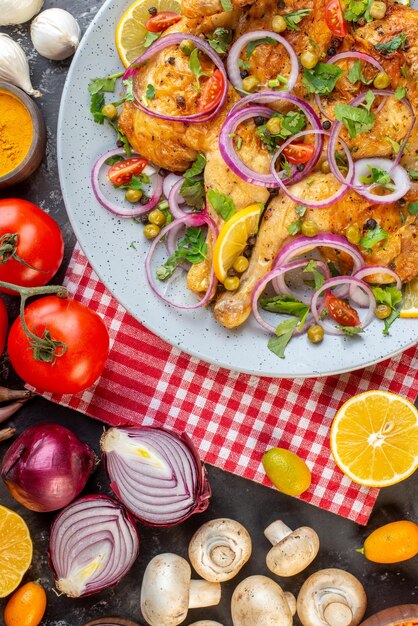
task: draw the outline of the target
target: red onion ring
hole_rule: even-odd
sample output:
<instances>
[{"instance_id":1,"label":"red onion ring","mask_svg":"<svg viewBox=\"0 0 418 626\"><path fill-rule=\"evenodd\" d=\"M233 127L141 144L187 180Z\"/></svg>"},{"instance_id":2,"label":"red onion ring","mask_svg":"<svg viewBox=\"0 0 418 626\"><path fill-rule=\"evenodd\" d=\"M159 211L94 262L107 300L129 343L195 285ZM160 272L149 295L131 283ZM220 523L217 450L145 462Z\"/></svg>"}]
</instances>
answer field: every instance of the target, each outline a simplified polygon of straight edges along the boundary
<instances>
[{"instance_id":1,"label":"red onion ring","mask_svg":"<svg viewBox=\"0 0 418 626\"><path fill-rule=\"evenodd\" d=\"M349 190L350 186L347 182L341 184L340 188L332 195L325 199L319 201L307 199L302 199L291 192L287 186L286 181L282 181L280 177L280 172L276 171L275 167L277 160L280 156L285 148L298 138L310 134L319 134L325 136L330 136L329 133L323 130L313 129L314 130L303 131L286 140L279 148L273 157L271 164L271 172L281 190L296 203L305 205L312 208L323 208L328 207L342 199L346 195ZM347 179L352 173L351 166L352 168L352 160L350 163L350 153L347 145L343 140L339 139L347 156L350 165Z\"/></svg>"},{"instance_id":2,"label":"red onion ring","mask_svg":"<svg viewBox=\"0 0 418 626\"><path fill-rule=\"evenodd\" d=\"M176 182L175 182L170 191L167 198L168 200L170 211L174 218L180 218L189 214L182 210L179 206L179 202L182 198L180 194L180 190L184 181L183 176Z\"/></svg>"},{"instance_id":3,"label":"red onion ring","mask_svg":"<svg viewBox=\"0 0 418 626\"><path fill-rule=\"evenodd\" d=\"M321 319L320 316L324 307L322 302L319 301L320 295L324 292L340 285L349 286L350 290L353 286L364 291L369 299L369 305L364 320L360 321L359 327L363 329L372 321L376 307L376 301L370 287L364 282L352 276L345 276L328 279L314 294L312 298L311 309L316 324L320 325L328 334L340 336L346 334L337 328L326 319Z\"/></svg>"},{"instance_id":4,"label":"red onion ring","mask_svg":"<svg viewBox=\"0 0 418 626\"><path fill-rule=\"evenodd\" d=\"M176 116L161 114L143 105L134 88L135 98L135 106L151 116L168 121L172 121L192 123L202 123L210 120L220 112L226 101L228 90L228 81L223 62L219 56L207 42L194 35L182 33L172 33L161 38L152 44L145 53L136 59L126 71L123 77L123 81L134 77L144 63L155 55L168 47L180 44L184 39L191 40L200 51L204 52L221 72L224 80L224 85L220 101L212 111L208 113L207 111L199 113L181 116Z\"/></svg>"},{"instance_id":5,"label":"red onion ring","mask_svg":"<svg viewBox=\"0 0 418 626\"><path fill-rule=\"evenodd\" d=\"M263 106L255 107L254 103L264 104L276 102L281 100L293 104L302 110L313 129L320 130L321 126L318 116L308 103L290 93L266 91L245 97L231 108L222 128L219 139L219 145L222 157L233 172L245 181L253 184L270 188L275 188L279 186L273 176L256 172L244 164L236 153L233 143L233 134L240 123L245 120L258 115L270 118L275 111ZM318 134L315 146L315 153L302 172L295 171L289 178L283 181L287 184L298 182L308 175L316 165L321 155L323 144L323 136ZM244 108L247 104L251 106Z\"/></svg>"},{"instance_id":6,"label":"red onion ring","mask_svg":"<svg viewBox=\"0 0 418 626\"><path fill-rule=\"evenodd\" d=\"M101 445L106 468L114 492L131 513L144 524L155 526L171 526L179 524L193 514L204 511L208 507L211 494L210 486L206 477L206 472L192 443L186 433L178 434L162 428L142 427L111 428L102 436Z\"/></svg>"},{"instance_id":7,"label":"red onion ring","mask_svg":"<svg viewBox=\"0 0 418 626\"><path fill-rule=\"evenodd\" d=\"M171 190L177 181L181 180L185 180L184 179L181 175L179 175L173 173L169 173L169 174L165 176L163 183L163 195L168 199Z\"/></svg>"},{"instance_id":8,"label":"red onion ring","mask_svg":"<svg viewBox=\"0 0 418 626\"><path fill-rule=\"evenodd\" d=\"M138 217L152 210L158 203L162 194L163 186L162 176L157 171L155 175L155 182L153 190L153 194L148 203L144 205L140 205L136 208L123 208L107 200L100 188L99 183L99 177L100 171L106 160L112 156L125 154L123 148L120 148L110 151L98 158L93 167L91 177L92 186L94 194L99 203L106 209L119 217L126 218Z\"/></svg>"},{"instance_id":9,"label":"red onion ring","mask_svg":"<svg viewBox=\"0 0 418 626\"><path fill-rule=\"evenodd\" d=\"M91 495L76 500L61 512L52 524L50 538L50 565L53 570L57 588L68 597L84 597L101 591L117 584L133 565L139 553L139 538L135 524L131 516L124 507L109 497L101 495Z\"/></svg>"},{"instance_id":10,"label":"red onion ring","mask_svg":"<svg viewBox=\"0 0 418 626\"><path fill-rule=\"evenodd\" d=\"M353 273L365 266L364 260L359 251L358 248L348 242L347 239L338 235L327 234L311 237L302 236L296 238L281 248L273 264L274 269L287 263L296 257L306 253L315 248L322 247L327 247L335 250L339 250L349 255L353 260Z\"/></svg>"},{"instance_id":11,"label":"red onion ring","mask_svg":"<svg viewBox=\"0 0 418 626\"><path fill-rule=\"evenodd\" d=\"M275 291L279 294L284 294L292 296L296 298L305 304L310 305L312 297L294 293L291 288L288 287L285 280L285 276L286 275L282 274L272 280L272 285ZM324 275L325 279L329 279L331 277L329 269L325 262L314 259L316 263L317 269L320 269ZM303 259L304 263L308 264L310 260L308 259ZM292 263L299 263L297 260ZM288 265L291 265L291 261Z\"/></svg>"},{"instance_id":12,"label":"red onion ring","mask_svg":"<svg viewBox=\"0 0 418 626\"><path fill-rule=\"evenodd\" d=\"M378 284L383 284L396 283L396 288L401 291L402 287L402 283L398 275L392 270L384 266L372 265L374 266L366 266L356 271L353 276L361 280L370 275L381 274L392 277L393 281L387 281ZM358 306L363 307L368 305L368 299L363 292L356 287L350 287L350 299Z\"/></svg>"},{"instance_id":13,"label":"red onion ring","mask_svg":"<svg viewBox=\"0 0 418 626\"><path fill-rule=\"evenodd\" d=\"M145 261L145 268L148 281L153 292L166 303L183 310L193 310L205 306L209 302L216 283L216 279L213 267L211 267L209 287L204 296L200 301L193 305L183 305L174 303L163 295L161 293L156 286L151 267L151 263L152 257L159 242L163 237L169 234L171 230L176 229L181 225L198 227L207 224L213 235L215 240L218 235L218 229L214 221L205 213L192 213L176 219L164 228L160 232L154 240L148 251Z\"/></svg>"},{"instance_id":14,"label":"red onion ring","mask_svg":"<svg viewBox=\"0 0 418 626\"><path fill-rule=\"evenodd\" d=\"M285 90L292 91L297 81L299 73L299 63L297 55L291 44L283 37L274 32L264 30L256 31L246 33L237 39L232 46L228 54L227 65L227 70L230 81L235 88L240 91L244 91L239 69L239 57L244 47L250 42L267 37L274 39L285 48L290 58L291 66L291 71L286 85L284 85Z\"/></svg>"},{"instance_id":15,"label":"red onion ring","mask_svg":"<svg viewBox=\"0 0 418 626\"><path fill-rule=\"evenodd\" d=\"M391 160L382 158L364 158L355 162L354 171L353 187L359 195L374 203L390 204L400 199L410 190L412 183L406 170L400 165L395 166ZM370 174L369 165L373 167L380 168L390 174L394 182L395 187L394 191L385 195L377 195L372 193L372 189L379 186L375 184L369 185L364 185L359 178Z\"/></svg>"}]
</instances>

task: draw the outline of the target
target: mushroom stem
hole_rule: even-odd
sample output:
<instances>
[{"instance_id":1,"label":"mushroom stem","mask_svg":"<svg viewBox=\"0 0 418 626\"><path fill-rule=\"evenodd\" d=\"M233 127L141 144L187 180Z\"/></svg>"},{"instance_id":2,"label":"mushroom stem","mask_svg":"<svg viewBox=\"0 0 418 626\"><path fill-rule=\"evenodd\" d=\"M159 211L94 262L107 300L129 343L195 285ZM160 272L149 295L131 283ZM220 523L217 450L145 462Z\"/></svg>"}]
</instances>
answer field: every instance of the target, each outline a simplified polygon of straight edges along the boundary
<instances>
[{"instance_id":1,"label":"mushroom stem","mask_svg":"<svg viewBox=\"0 0 418 626\"><path fill-rule=\"evenodd\" d=\"M268 539L273 546L280 542L281 540L290 535L293 531L281 520L277 520L269 525L264 532L265 537Z\"/></svg>"},{"instance_id":2,"label":"mushroom stem","mask_svg":"<svg viewBox=\"0 0 418 626\"><path fill-rule=\"evenodd\" d=\"M190 580L189 601L189 609L213 606L219 604L221 597L221 587L219 583L215 583L204 580Z\"/></svg>"},{"instance_id":3,"label":"mushroom stem","mask_svg":"<svg viewBox=\"0 0 418 626\"><path fill-rule=\"evenodd\" d=\"M322 607L324 620L330 625L335 626L348 626L352 623L353 615L351 609L343 597L337 594L330 594L327 598Z\"/></svg>"},{"instance_id":4,"label":"mushroom stem","mask_svg":"<svg viewBox=\"0 0 418 626\"><path fill-rule=\"evenodd\" d=\"M292 616L293 617L296 613L297 608L297 604L295 596L290 592L286 591L284 594Z\"/></svg>"}]
</instances>

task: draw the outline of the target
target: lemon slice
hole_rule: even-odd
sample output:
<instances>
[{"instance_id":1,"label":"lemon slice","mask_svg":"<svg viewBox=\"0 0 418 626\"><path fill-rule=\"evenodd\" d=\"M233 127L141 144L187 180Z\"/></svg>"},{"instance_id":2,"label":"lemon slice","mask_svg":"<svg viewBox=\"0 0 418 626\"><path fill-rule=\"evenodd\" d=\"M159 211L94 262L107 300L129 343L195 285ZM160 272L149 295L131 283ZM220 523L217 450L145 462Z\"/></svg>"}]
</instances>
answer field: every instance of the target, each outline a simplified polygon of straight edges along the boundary
<instances>
[{"instance_id":1,"label":"lemon slice","mask_svg":"<svg viewBox=\"0 0 418 626\"><path fill-rule=\"evenodd\" d=\"M3 506L0 506L0 597L6 597L17 588L30 565L32 560L32 543L28 528L23 519L18 514Z\"/></svg>"},{"instance_id":2,"label":"lemon slice","mask_svg":"<svg viewBox=\"0 0 418 626\"><path fill-rule=\"evenodd\" d=\"M405 285L402 306L400 313L400 318L418 318L418 276Z\"/></svg>"},{"instance_id":3,"label":"lemon slice","mask_svg":"<svg viewBox=\"0 0 418 626\"><path fill-rule=\"evenodd\" d=\"M156 8L158 12L164 12L168 11L178 13L182 12L179 0L136 0L127 10L122 16L119 21L116 30L116 46L123 65L127 67L146 50L144 43L147 32L145 24L150 16L148 9L152 7Z\"/></svg>"},{"instance_id":4,"label":"lemon slice","mask_svg":"<svg viewBox=\"0 0 418 626\"><path fill-rule=\"evenodd\" d=\"M213 265L215 273L219 281L224 282L227 276L227 272L231 268L238 256L240 256L246 247L248 238L257 234L263 205L259 204L253 204L238 212L223 225L215 244L213 254Z\"/></svg>"},{"instance_id":5,"label":"lemon slice","mask_svg":"<svg viewBox=\"0 0 418 626\"><path fill-rule=\"evenodd\" d=\"M332 424L330 444L332 453L339 468L356 483L373 487L383 487L395 484L407 478L418 468L418 411L412 403L398 395L380 390L373 390L356 395L343 404L337 413Z\"/></svg>"}]
</instances>

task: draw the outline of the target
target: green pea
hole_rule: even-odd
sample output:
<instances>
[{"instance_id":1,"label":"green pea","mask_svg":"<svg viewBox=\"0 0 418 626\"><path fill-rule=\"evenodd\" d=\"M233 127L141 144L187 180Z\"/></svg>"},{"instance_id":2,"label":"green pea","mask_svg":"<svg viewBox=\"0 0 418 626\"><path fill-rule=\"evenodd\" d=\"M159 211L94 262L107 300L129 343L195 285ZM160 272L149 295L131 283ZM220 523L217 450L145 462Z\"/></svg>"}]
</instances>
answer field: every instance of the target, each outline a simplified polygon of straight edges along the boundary
<instances>
[{"instance_id":1,"label":"green pea","mask_svg":"<svg viewBox=\"0 0 418 626\"><path fill-rule=\"evenodd\" d=\"M322 327L318 325L312 325L308 330L307 334L310 341L315 344L320 343L321 343L324 337L324 331Z\"/></svg>"},{"instance_id":2,"label":"green pea","mask_svg":"<svg viewBox=\"0 0 418 626\"><path fill-rule=\"evenodd\" d=\"M192 40L184 39L180 44L180 49L186 56L190 56L192 52L195 48L195 44Z\"/></svg>"},{"instance_id":3,"label":"green pea","mask_svg":"<svg viewBox=\"0 0 418 626\"><path fill-rule=\"evenodd\" d=\"M304 236L310 237L313 237L317 235L319 231L319 230L318 226L316 222L312 220L306 220L302 222L301 231Z\"/></svg>"},{"instance_id":4,"label":"green pea","mask_svg":"<svg viewBox=\"0 0 418 626\"><path fill-rule=\"evenodd\" d=\"M279 33L284 32L287 28L287 26L286 21L283 16L279 15L273 17L272 24L272 29L274 32Z\"/></svg>"},{"instance_id":5,"label":"green pea","mask_svg":"<svg viewBox=\"0 0 418 626\"><path fill-rule=\"evenodd\" d=\"M322 162L321 167L321 172L325 174L327 174L331 171L329 162L326 160Z\"/></svg>"},{"instance_id":6,"label":"green pea","mask_svg":"<svg viewBox=\"0 0 418 626\"><path fill-rule=\"evenodd\" d=\"M361 231L358 226L354 225L350 225L346 230L345 234L347 239L350 243L355 244L355 245L359 243L362 235Z\"/></svg>"},{"instance_id":7,"label":"green pea","mask_svg":"<svg viewBox=\"0 0 418 626\"><path fill-rule=\"evenodd\" d=\"M318 54L316 52L308 50L306 50L301 54L300 59L300 61L303 67L307 69L313 69L317 64L319 60Z\"/></svg>"},{"instance_id":8,"label":"green pea","mask_svg":"<svg viewBox=\"0 0 418 626\"><path fill-rule=\"evenodd\" d=\"M166 218L163 212L158 209L155 209L149 213L148 219L150 223L158 226L162 226L166 223Z\"/></svg>"},{"instance_id":9,"label":"green pea","mask_svg":"<svg viewBox=\"0 0 418 626\"><path fill-rule=\"evenodd\" d=\"M267 121L266 126L267 130L272 134L270 135L277 135L281 132L282 128L282 125L280 117L272 117Z\"/></svg>"},{"instance_id":10,"label":"green pea","mask_svg":"<svg viewBox=\"0 0 418 626\"><path fill-rule=\"evenodd\" d=\"M116 119L118 115L118 111L116 107L112 104L107 104L102 108L101 112L104 116L111 120L112 120Z\"/></svg>"},{"instance_id":11,"label":"green pea","mask_svg":"<svg viewBox=\"0 0 418 626\"><path fill-rule=\"evenodd\" d=\"M383 320L387 318L391 315L392 310L390 306L384 304L380 304L376 306L375 315L377 318Z\"/></svg>"},{"instance_id":12,"label":"green pea","mask_svg":"<svg viewBox=\"0 0 418 626\"><path fill-rule=\"evenodd\" d=\"M371 3L370 10L370 14L371 18L378 20L380 20L384 18L386 14L387 8L387 6L385 2L379 1L375 1Z\"/></svg>"},{"instance_id":13,"label":"green pea","mask_svg":"<svg viewBox=\"0 0 418 626\"><path fill-rule=\"evenodd\" d=\"M391 81L391 79L387 72L383 71L378 73L374 79L373 84L376 89L385 89L390 85Z\"/></svg>"},{"instance_id":14,"label":"green pea","mask_svg":"<svg viewBox=\"0 0 418 626\"><path fill-rule=\"evenodd\" d=\"M160 228L157 225L153 224L149 224L144 227L144 236L148 239L152 239L156 237L157 237L160 232Z\"/></svg>"},{"instance_id":15,"label":"green pea","mask_svg":"<svg viewBox=\"0 0 418 626\"><path fill-rule=\"evenodd\" d=\"M229 291L233 291L237 290L240 284L240 280L239 277L235 276L231 277L228 276L224 281L224 285L225 289Z\"/></svg>"},{"instance_id":16,"label":"green pea","mask_svg":"<svg viewBox=\"0 0 418 626\"><path fill-rule=\"evenodd\" d=\"M129 202L133 204L138 203L141 198L143 194L142 191L134 189L128 189L125 195L125 199Z\"/></svg>"},{"instance_id":17,"label":"green pea","mask_svg":"<svg viewBox=\"0 0 418 626\"><path fill-rule=\"evenodd\" d=\"M257 87L259 83L258 79L253 75L251 75L243 79L242 83L243 87L244 90L250 92L257 88Z\"/></svg>"},{"instance_id":18,"label":"green pea","mask_svg":"<svg viewBox=\"0 0 418 626\"><path fill-rule=\"evenodd\" d=\"M237 272L241 274L246 271L249 265L249 261L248 260L245 256L238 256L233 265L233 269Z\"/></svg>"}]
</instances>

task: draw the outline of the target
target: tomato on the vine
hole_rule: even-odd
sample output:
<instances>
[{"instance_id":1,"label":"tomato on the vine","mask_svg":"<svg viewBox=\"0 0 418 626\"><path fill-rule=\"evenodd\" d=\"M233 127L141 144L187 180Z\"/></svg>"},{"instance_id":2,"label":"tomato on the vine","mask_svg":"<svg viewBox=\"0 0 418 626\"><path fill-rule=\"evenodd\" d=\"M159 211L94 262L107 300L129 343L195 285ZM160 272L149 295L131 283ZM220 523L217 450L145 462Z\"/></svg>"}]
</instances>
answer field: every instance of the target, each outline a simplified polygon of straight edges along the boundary
<instances>
[{"instance_id":1,"label":"tomato on the vine","mask_svg":"<svg viewBox=\"0 0 418 626\"><path fill-rule=\"evenodd\" d=\"M198 112L210 112L218 105L221 99L224 88L224 78L222 72L217 69L205 84L200 97L198 105Z\"/></svg>"},{"instance_id":2,"label":"tomato on the vine","mask_svg":"<svg viewBox=\"0 0 418 626\"><path fill-rule=\"evenodd\" d=\"M27 336L19 317L12 325L8 339L8 351L11 363L18 375L27 383L41 390L56 393L77 393L92 385L101 374L108 356L109 338L106 326L98 314L79 302L55 296L46 296L32 303L25 309L24 316L27 327L35 335L45 340L42 344Z\"/></svg>"},{"instance_id":3,"label":"tomato on the vine","mask_svg":"<svg viewBox=\"0 0 418 626\"><path fill-rule=\"evenodd\" d=\"M149 31L154 33L161 32L165 30L169 27L181 20L181 16L174 12L161 12L147 19L145 24L145 28Z\"/></svg>"},{"instance_id":4,"label":"tomato on the vine","mask_svg":"<svg viewBox=\"0 0 418 626\"><path fill-rule=\"evenodd\" d=\"M3 353L6 341L8 326L8 317L6 307L2 299L0 297L0 357L2 353Z\"/></svg>"},{"instance_id":5,"label":"tomato on the vine","mask_svg":"<svg viewBox=\"0 0 418 626\"><path fill-rule=\"evenodd\" d=\"M333 34L338 37L345 37L348 33L347 24L345 20L342 8L339 0L330 0L325 8L325 21L328 27Z\"/></svg>"},{"instance_id":6,"label":"tomato on the vine","mask_svg":"<svg viewBox=\"0 0 418 626\"><path fill-rule=\"evenodd\" d=\"M357 311L351 307L348 303L329 292L325 295L325 306L328 313L337 323L343 326L355 327L360 325L360 320Z\"/></svg>"},{"instance_id":7,"label":"tomato on the vine","mask_svg":"<svg viewBox=\"0 0 418 626\"><path fill-rule=\"evenodd\" d=\"M27 287L42 286L48 283L57 271L61 264L64 252L64 241L59 227L55 220L33 203L20 199L10 198L0 200L0 280ZM0 288L0 292L15 293L4 288Z\"/></svg>"},{"instance_id":8,"label":"tomato on the vine","mask_svg":"<svg viewBox=\"0 0 418 626\"><path fill-rule=\"evenodd\" d=\"M148 163L147 159L140 157L134 157L120 161L112 165L109 170L107 176L111 183L116 186L127 185L131 182L133 176L139 176L143 171Z\"/></svg>"},{"instance_id":9,"label":"tomato on the vine","mask_svg":"<svg viewBox=\"0 0 418 626\"><path fill-rule=\"evenodd\" d=\"M308 162L313 156L315 152L315 147L311 144L306 144L302 142L293 142L283 149L283 153L286 158L290 163L295 164L304 164Z\"/></svg>"}]
</instances>

